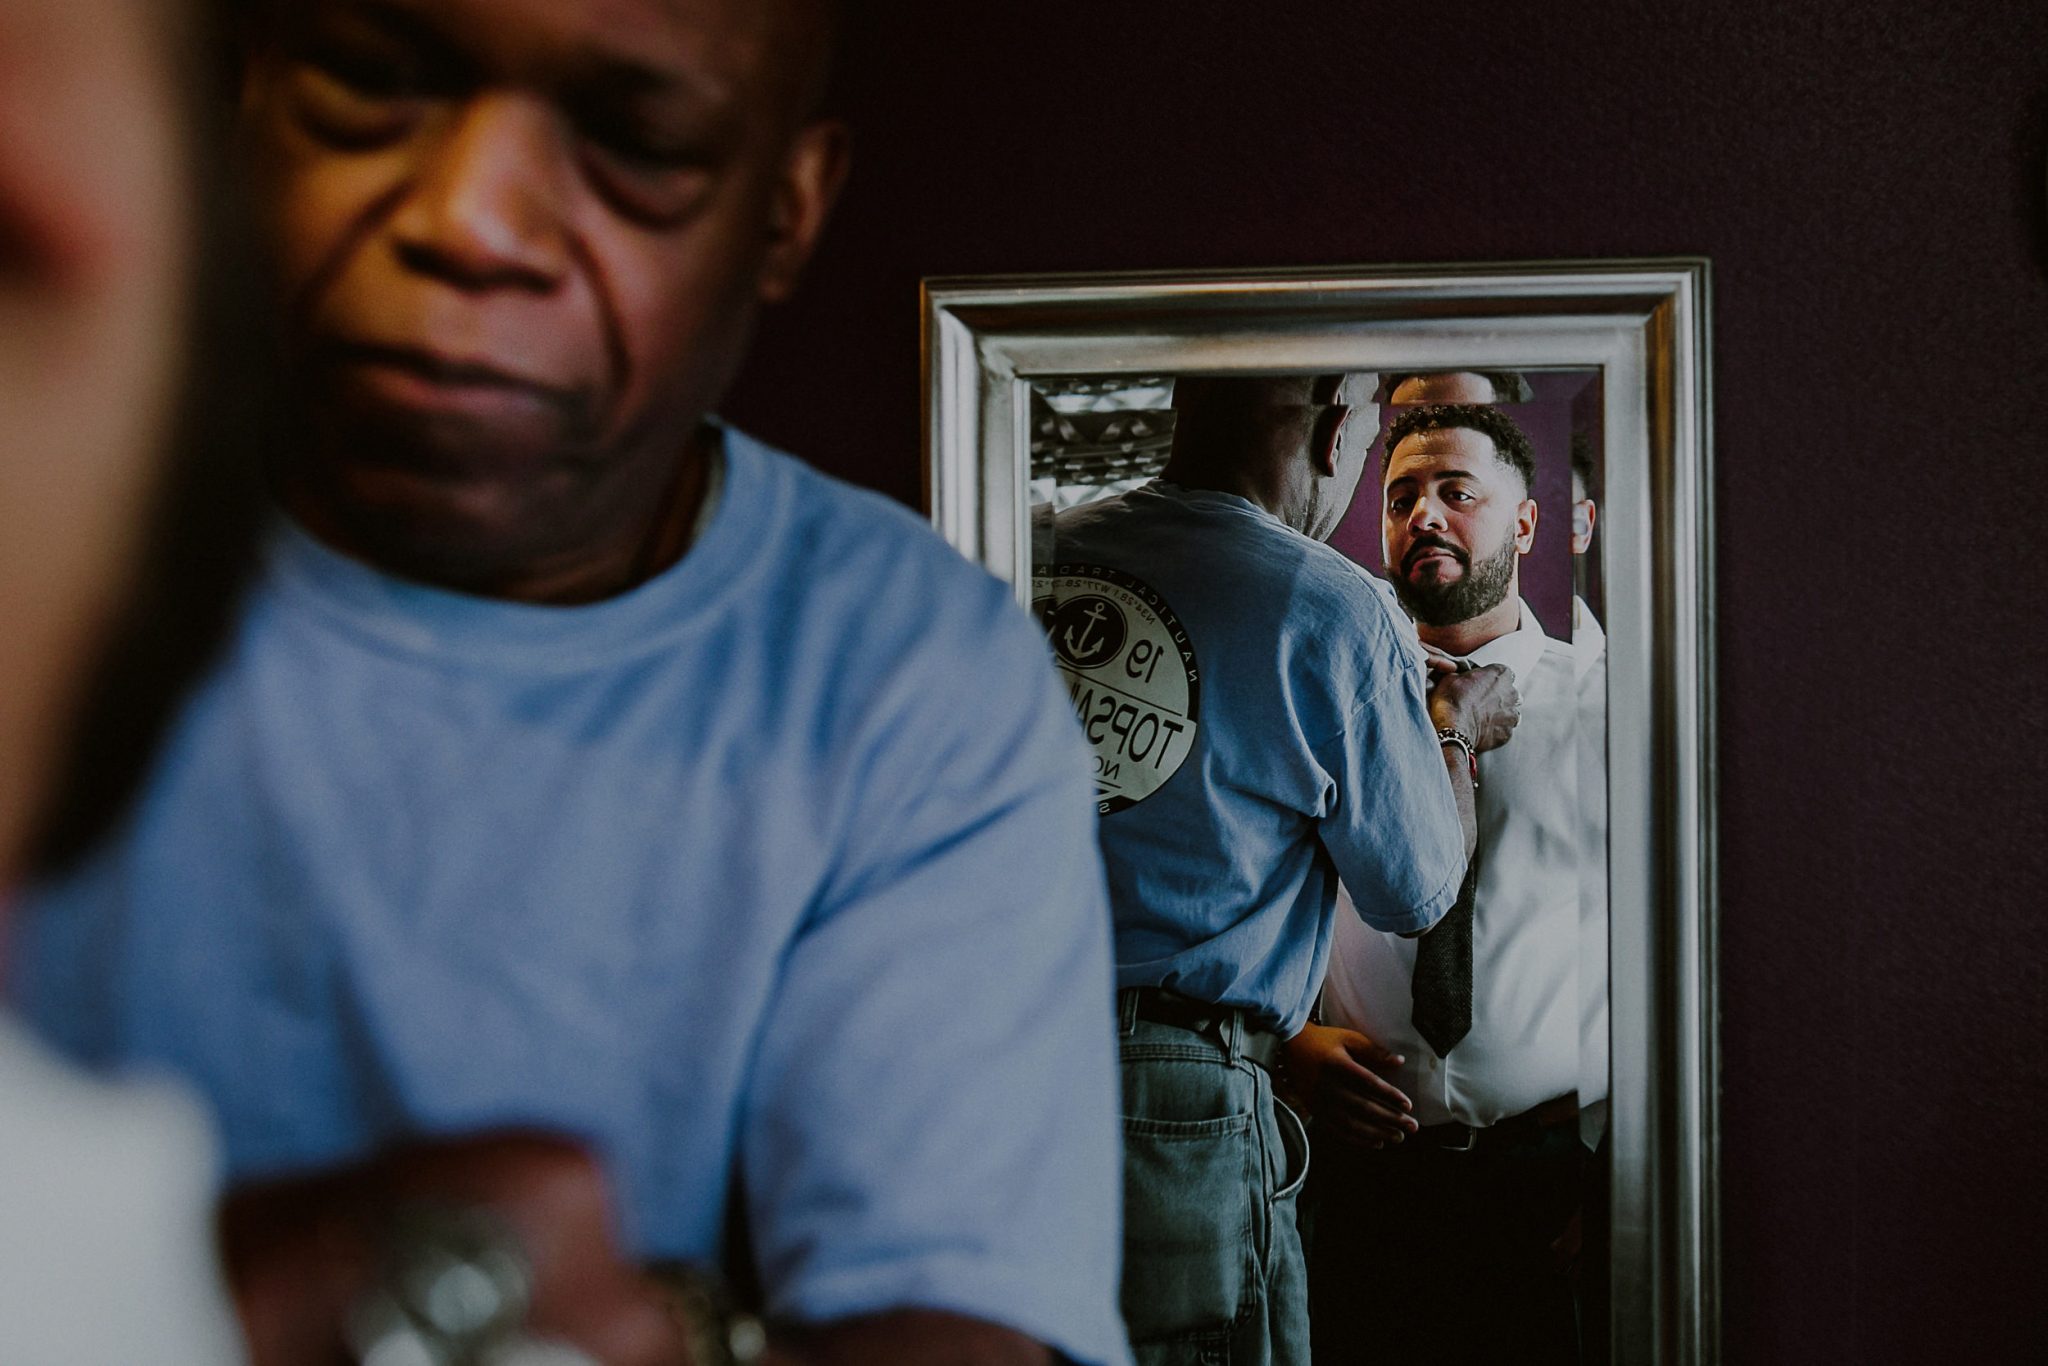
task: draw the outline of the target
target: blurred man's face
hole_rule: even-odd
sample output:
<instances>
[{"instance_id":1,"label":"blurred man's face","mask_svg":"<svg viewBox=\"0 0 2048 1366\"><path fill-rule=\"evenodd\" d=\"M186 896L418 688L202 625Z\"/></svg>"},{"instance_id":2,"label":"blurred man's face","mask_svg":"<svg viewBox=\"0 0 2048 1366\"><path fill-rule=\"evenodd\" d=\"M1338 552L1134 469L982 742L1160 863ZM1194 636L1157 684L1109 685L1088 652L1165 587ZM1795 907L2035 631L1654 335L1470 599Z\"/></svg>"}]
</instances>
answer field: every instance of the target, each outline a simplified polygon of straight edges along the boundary
<instances>
[{"instance_id":1,"label":"blurred man's face","mask_svg":"<svg viewBox=\"0 0 2048 1366\"><path fill-rule=\"evenodd\" d=\"M336 515L401 560L520 558L644 507L663 490L683 442L728 385L759 303L785 295L808 254L838 181L839 132L806 119L821 39L807 0L306 0L250 75L246 115L311 403L312 482Z\"/></svg>"},{"instance_id":2,"label":"blurred man's face","mask_svg":"<svg viewBox=\"0 0 2048 1366\"><path fill-rule=\"evenodd\" d=\"M1448 626L1467 621L1499 605L1516 586L1518 561L1533 545L1537 508L1517 472L1498 458L1492 439L1480 431L1455 427L1414 433L1402 439L1388 458L1384 494L1384 552L1391 581L1408 612L1425 625Z\"/></svg>"},{"instance_id":3,"label":"blurred man's face","mask_svg":"<svg viewBox=\"0 0 2048 1366\"><path fill-rule=\"evenodd\" d=\"M32 804L62 739L59 723L82 661L115 594L150 485L157 440L166 411L190 230L181 196L187 163L180 104L164 54L176 46L163 4L140 0L8 0L0 6L0 889L9 881Z\"/></svg>"}]
</instances>

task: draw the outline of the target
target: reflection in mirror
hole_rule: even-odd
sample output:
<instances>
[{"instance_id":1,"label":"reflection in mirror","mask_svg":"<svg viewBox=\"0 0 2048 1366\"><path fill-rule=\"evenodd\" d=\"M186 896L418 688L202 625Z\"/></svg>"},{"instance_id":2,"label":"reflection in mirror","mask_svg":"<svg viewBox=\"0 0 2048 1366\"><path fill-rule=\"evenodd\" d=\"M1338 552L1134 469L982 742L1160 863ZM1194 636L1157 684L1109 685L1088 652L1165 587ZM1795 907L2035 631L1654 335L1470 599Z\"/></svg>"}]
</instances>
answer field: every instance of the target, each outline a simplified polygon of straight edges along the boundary
<instances>
[{"instance_id":1,"label":"reflection in mirror","mask_svg":"<svg viewBox=\"0 0 2048 1366\"><path fill-rule=\"evenodd\" d=\"M1370 374L1245 378L1065 375L1030 382L1032 598L1093 748L1103 837L1118 914L1119 985L1244 1011L1247 1029L1290 1036L1280 1093L1310 1123L1305 1272L1316 1361L1609 1361L1606 659L1600 553L1604 399L1600 369L1502 370L1473 355L1470 369L1394 367ZM1438 748L1427 727L1462 717L1443 697L1492 664L1512 672L1520 717L1504 742L1464 733L1441 747L1479 777L1469 796L1476 845L1456 903L1422 935L1402 919L1401 879L1426 864L1416 807L1448 811L1442 776L1427 789L1391 755ZM1345 710L1327 747L1313 731L1318 700L1299 683L1254 688L1240 642L1254 637L1336 675ZM1338 637L1392 626L1407 687L1427 699L1406 738L1387 733L1398 709L1367 705L1370 651ZM1299 762L1317 765L1323 802L1289 810L1289 782L1267 771ZM1291 867L1275 832L1300 817L1319 832L1307 867ZM1128 1133L1133 1234L1146 1233L1144 1150ZM1268 1306L1276 1360L1284 1360L1285 1304ZM1185 1326L1153 1323L1126 1289L1136 1335ZM1126 1281L1147 1284L1149 1254L1134 1251ZM1255 698L1275 714L1251 720L1231 710ZM1262 684L1301 665L1269 658ZM1233 618L1250 610L1268 618L1258 631ZM1320 598L1334 591L1356 598L1339 611Z\"/></svg>"},{"instance_id":2,"label":"reflection in mirror","mask_svg":"<svg viewBox=\"0 0 2048 1366\"><path fill-rule=\"evenodd\" d=\"M1170 451L1175 415L1171 405L1172 381L1161 377L1098 379L1075 377L1032 386L1029 490L1033 511L1034 563L1052 558L1050 537L1053 513L1136 488L1160 474Z\"/></svg>"}]
</instances>

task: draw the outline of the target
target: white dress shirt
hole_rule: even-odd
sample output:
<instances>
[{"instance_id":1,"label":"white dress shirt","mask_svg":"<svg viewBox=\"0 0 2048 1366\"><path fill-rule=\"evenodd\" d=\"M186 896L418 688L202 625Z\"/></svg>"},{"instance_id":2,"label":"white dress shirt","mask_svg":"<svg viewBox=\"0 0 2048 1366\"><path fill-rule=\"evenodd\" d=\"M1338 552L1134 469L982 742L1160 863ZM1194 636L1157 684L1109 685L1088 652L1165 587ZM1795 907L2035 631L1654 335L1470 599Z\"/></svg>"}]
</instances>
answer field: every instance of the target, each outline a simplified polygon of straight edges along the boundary
<instances>
[{"instance_id":1,"label":"white dress shirt","mask_svg":"<svg viewBox=\"0 0 2048 1366\"><path fill-rule=\"evenodd\" d=\"M10 1366L235 1366L244 1356L217 1266L212 1217L215 1158L212 1128L194 1100L167 1083L110 1084L88 1079L51 1057L0 1015L0 1361Z\"/></svg>"},{"instance_id":2,"label":"white dress shirt","mask_svg":"<svg viewBox=\"0 0 2048 1366\"><path fill-rule=\"evenodd\" d=\"M1585 792L1581 770L1598 771L1582 754L1580 656L1570 645L1547 636L1525 602L1520 627L1472 652L1474 664L1503 663L1513 670L1522 701L1521 719L1509 743L1480 756L1477 808L1479 874L1473 924L1473 1016L1471 1032L1442 1059L1422 1041L1412 1022L1412 974L1419 941L1370 930L1355 913L1340 913L1324 1000L1325 1022L1357 1030L1406 1057L1406 1065L1390 1078L1414 1101L1414 1117L1423 1125L1455 1121L1483 1127L1575 1090L1584 1106L1606 1098L1604 880L1605 791ZM1601 923L1599 982L1581 981L1586 970L1585 920L1597 903ZM1599 850L1600 895L1590 899L1582 886L1587 850ZM1597 1035L1597 1055L1583 1042Z\"/></svg>"},{"instance_id":3,"label":"white dress shirt","mask_svg":"<svg viewBox=\"0 0 2048 1366\"><path fill-rule=\"evenodd\" d=\"M1574 594L1572 601L1572 642L1575 650L1580 653L1582 661L1596 659L1603 655L1606 647L1606 637L1601 624L1581 596Z\"/></svg>"},{"instance_id":4,"label":"white dress shirt","mask_svg":"<svg viewBox=\"0 0 2048 1366\"><path fill-rule=\"evenodd\" d=\"M1608 1094L1610 1057L1608 1000L1609 922L1607 863L1606 740L1606 637L1601 624L1581 598L1573 596L1573 650L1576 657L1580 786L1587 823L1587 859L1581 877L1580 987L1582 1004L1581 1069L1581 1133L1588 1147L1597 1147L1607 1122L1607 1106L1584 1098Z\"/></svg>"}]
</instances>

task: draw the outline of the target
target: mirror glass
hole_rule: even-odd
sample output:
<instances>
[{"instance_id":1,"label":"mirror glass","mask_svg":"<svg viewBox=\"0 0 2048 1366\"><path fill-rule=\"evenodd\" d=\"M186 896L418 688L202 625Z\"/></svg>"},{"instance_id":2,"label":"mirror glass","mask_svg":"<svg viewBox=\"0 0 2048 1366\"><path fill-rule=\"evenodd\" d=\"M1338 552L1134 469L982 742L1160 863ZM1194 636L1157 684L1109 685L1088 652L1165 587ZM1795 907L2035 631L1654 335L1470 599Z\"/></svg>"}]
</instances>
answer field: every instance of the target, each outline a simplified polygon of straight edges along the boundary
<instances>
[{"instance_id":1,"label":"mirror glass","mask_svg":"<svg viewBox=\"0 0 2048 1366\"><path fill-rule=\"evenodd\" d=\"M1410 1099L1422 1131L1398 1158L1348 1142L1315 1114L1306 1222L1318 1360L1439 1359L1425 1344L1390 1341L1384 1299L1332 1289L1367 1284L1401 1298L1424 1324L1463 1314L1520 1319L1535 1360L1609 1361L1607 711L1602 558L1605 413L1601 368L1501 369L1476 353L1463 371L1435 363L1349 376L1332 392L1346 401L1341 440L1370 443L1354 493L1339 518L1308 527L1367 576L1402 583L1400 621L1417 642L1414 667L1426 674L1425 643L1475 664L1507 663L1522 695L1522 719L1506 744L1478 755L1477 836L1470 929L1471 1027L1440 1054L1416 1035L1414 975L1421 941L1374 931L1340 899L1336 938L1318 1012L1323 1025L1359 1031L1402 1053L1404 1064L1383 1071ZM1062 559L1062 528L1079 509L1175 479L1176 375L1039 375L1028 382L1031 597L1093 748L1099 810L1107 820L1167 780L1187 756L1199 723L1199 668L1180 666L1174 606L1124 600L1099 567ZM1492 522L1463 515L1477 492L1495 499ZM1528 472L1500 448L1520 440ZM1469 1151L1457 1148L1461 1124L1477 1134Z\"/></svg>"}]
</instances>

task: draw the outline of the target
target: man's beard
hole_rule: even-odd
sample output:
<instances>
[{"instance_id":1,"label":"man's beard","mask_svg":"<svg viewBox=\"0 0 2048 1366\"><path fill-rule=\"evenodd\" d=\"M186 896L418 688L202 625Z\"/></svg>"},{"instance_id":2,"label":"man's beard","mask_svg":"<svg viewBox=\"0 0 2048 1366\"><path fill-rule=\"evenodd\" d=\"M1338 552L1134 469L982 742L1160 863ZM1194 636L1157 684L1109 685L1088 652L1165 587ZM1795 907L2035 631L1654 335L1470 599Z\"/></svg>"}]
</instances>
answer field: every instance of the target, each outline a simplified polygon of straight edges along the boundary
<instances>
[{"instance_id":1,"label":"man's beard","mask_svg":"<svg viewBox=\"0 0 2048 1366\"><path fill-rule=\"evenodd\" d=\"M1492 610L1503 601L1513 578L1518 551L1512 535L1504 537L1499 553L1475 565L1468 555L1436 538L1420 540L1408 550L1411 557L1421 549L1433 547L1448 551L1460 561L1466 571L1455 581L1420 584L1412 582L1404 568L1390 575L1397 597L1412 618L1423 625L1442 627L1457 625Z\"/></svg>"}]
</instances>

